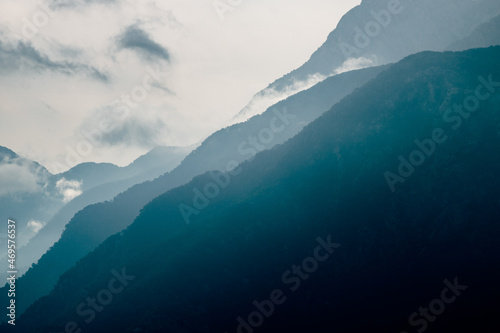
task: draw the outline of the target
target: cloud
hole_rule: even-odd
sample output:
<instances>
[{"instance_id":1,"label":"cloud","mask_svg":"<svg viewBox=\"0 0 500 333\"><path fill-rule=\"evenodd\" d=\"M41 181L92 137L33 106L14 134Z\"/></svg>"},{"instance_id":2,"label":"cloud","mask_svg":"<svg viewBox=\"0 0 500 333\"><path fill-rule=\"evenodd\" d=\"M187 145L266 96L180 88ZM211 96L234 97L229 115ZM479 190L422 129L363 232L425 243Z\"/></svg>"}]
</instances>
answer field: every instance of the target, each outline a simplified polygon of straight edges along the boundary
<instances>
[{"instance_id":1,"label":"cloud","mask_svg":"<svg viewBox=\"0 0 500 333\"><path fill-rule=\"evenodd\" d=\"M51 0L49 5L53 9L76 8L76 7L94 5L105 5L114 4L118 2L118 0Z\"/></svg>"},{"instance_id":2,"label":"cloud","mask_svg":"<svg viewBox=\"0 0 500 333\"><path fill-rule=\"evenodd\" d=\"M15 196L20 194L41 192L46 182L47 175L42 171L42 167L38 166L26 160L19 158L12 159L4 158L0 163L0 197L5 196Z\"/></svg>"},{"instance_id":3,"label":"cloud","mask_svg":"<svg viewBox=\"0 0 500 333\"><path fill-rule=\"evenodd\" d=\"M34 48L30 42L17 41L9 42L0 40L0 72L6 73L10 73L22 70L34 71L40 73L44 71L49 71L56 72L71 76L81 73L99 81L105 82L109 81L107 75L101 72L94 67L82 64L65 61L61 62L53 61L45 54Z\"/></svg>"},{"instance_id":4,"label":"cloud","mask_svg":"<svg viewBox=\"0 0 500 333\"><path fill-rule=\"evenodd\" d=\"M117 112L121 108L110 107L94 112L93 116L86 119L80 129L82 133L94 132L99 128L99 145L108 146L108 147L125 145L143 148L150 148L159 145L165 144L164 140L170 131L168 126L163 118L165 112L158 112L149 108L142 109L135 114L131 112L126 114ZM111 125L103 131L99 125L103 123Z\"/></svg>"},{"instance_id":5,"label":"cloud","mask_svg":"<svg viewBox=\"0 0 500 333\"><path fill-rule=\"evenodd\" d=\"M60 193L63 197L63 202L66 203L77 197L82 194L81 188L82 182L74 180L66 180L64 177L62 178L56 182L56 187L59 191Z\"/></svg>"},{"instance_id":6,"label":"cloud","mask_svg":"<svg viewBox=\"0 0 500 333\"><path fill-rule=\"evenodd\" d=\"M296 80L290 85L281 90L277 90L274 88L267 88L253 97L249 104L232 119L232 123L243 122L256 115L262 113L275 104L299 92L310 88L328 77L317 73L313 75L308 76L306 80L300 81Z\"/></svg>"},{"instance_id":7,"label":"cloud","mask_svg":"<svg viewBox=\"0 0 500 333\"><path fill-rule=\"evenodd\" d=\"M138 24L135 24L128 27L118 38L118 45L120 49L128 49L133 50L137 52L148 60L152 60L153 58L162 59L168 61L170 60L170 55L168 51L162 46L153 40L151 38L148 33L147 33L138 26Z\"/></svg>"},{"instance_id":8,"label":"cloud","mask_svg":"<svg viewBox=\"0 0 500 333\"><path fill-rule=\"evenodd\" d=\"M22 230L22 238L19 238L18 245L19 248L26 246L33 237L37 235L43 227L45 227L46 223L32 219L30 219L25 229Z\"/></svg>"},{"instance_id":9,"label":"cloud","mask_svg":"<svg viewBox=\"0 0 500 333\"><path fill-rule=\"evenodd\" d=\"M344 63L333 71L333 75L341 74L342 73L374 66L376 65L376 61L374 60L363 57L358 57L360 58L351 58L347 59Z\"/></svg>"},{"instance_id":10,"label":"cloud","mask_svg":"<svg viewBox=\"0 0 500 333\"><path fill-rule=\"evenodd\" d=\"M201 140L226 125L228 120L244 107L254 94L278 78L304 63L325 40L344 12L362 0L329 1L325 0L297 1L246 2L227 15L225 22L221 23L211 1L159 0L146 1L118 0L51 0L33 1L3 0L0 21L0 74L2 81L0 112L0 134L3 144L48 166L55 162L66 164L68 146L75 151L80 141L87 140L80 131L84 122L123 94L131 94L131 89L142 84L150 66L156 71L156 65L162 66L161 72L168 70L168 74L148 81L153 87L147 98L132 113L147 113L154 108L156 116L138 123L119 121L116 128L104 137L105 143L83 156L81 161L110 162L124 166L148 150L135 146L125 147L125 141L144 146L157 142L168 145L187 145ZM137 44L131 27L141 30L153 43ZM38 33L32 38L23 37L26 19L37 27ZM110 79L105 83L87 78L92 68ZM175 96L160 93L161 86L175 92ZM40 24L44 11L49 17L47 24ZM141 139L133 137L145 131L147 136ZM258 28L251 28L250 22L259 22ZM8 41L23 40L23 46ZM58 8L51 13L44 7ZM23 55L31 48L32 56ZM46 104L55 111L49 114ZM100 128L93 125L89 130ZM165 60L168 53L170 61ZM39 21L33 19L36 14Z\"/></svg>"},{"instance_id":11,"label":"cloud","mask_svg":"<svg viewBox=\"0 0 500 333\"><path fill-rule=\"evenodd\" d=\"M45 225L45 223L43 222L38 221L34 220L30 220L27 225L28 228L35 234L37 234Z\"/></svg>"},{"instance_id":12,"label":"cloud","mask_svg":"<svg viewBox=\"0 0 500 333\"><path fill-rule=\"evenodd\" d=\"M161 144L161 137L168 132L167 126L161 119L155 120L146 120L134 117L126 120L117 126L110 132L103 135L103 142L108 145L112 146L121 144L138 146L147 148Z\"/></svg>"},{"instance_id":13,"label":"cloud","mask_svg":"<svg viewBox=\"0 0 500 333\"><path fill-rule=\"evenodd\" d=\"M232 123L236 123L245 121L255 115L263 113L266 110L273 105L301 91L308 89L329 77L343 73L368 67L372 67L376 65L376 60L363 57L357 58L349 58L340 66L336 68L328 75L323 75L318 73L308 76L306 80L300 81L295 81L290 85L279 91L273 88L268 88L254 96L248 105L232 119Z\"/></svg>"}]
</instances>

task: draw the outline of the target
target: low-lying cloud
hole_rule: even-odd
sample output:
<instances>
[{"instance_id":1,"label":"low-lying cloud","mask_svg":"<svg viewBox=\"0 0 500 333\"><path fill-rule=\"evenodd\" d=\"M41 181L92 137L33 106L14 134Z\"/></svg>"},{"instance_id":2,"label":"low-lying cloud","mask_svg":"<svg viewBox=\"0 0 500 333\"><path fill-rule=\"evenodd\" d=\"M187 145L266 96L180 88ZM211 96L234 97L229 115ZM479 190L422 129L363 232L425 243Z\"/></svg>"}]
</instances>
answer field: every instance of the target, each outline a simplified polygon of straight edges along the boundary
<instances>
[{"instance_id":1,"label":"low-lying cloud","mask_svg":"<svg viewBox=\"0 0 500 333\"><path fill-rule=\"evenodd\" d=\"M243 122L256 115L262 113L275 104L299 92L310 88L327 78L327 76L319 74L311 75L305 80L301 81L295 81L284 89L280 90L276 90L275 88L268 88L253 97L249 104L233 119L233 123Z\"/></svg>"},{"instance_id":2,"label":"low-lying cloud","mask_svg":"<svg viewBox=\"0 0 500 333\"><path fill-rule=\"evenodd\" d=\"M341 74L342 73L365 68L376 66L376 61L374 60L363 57L358 57L360 58L351 58L347 59L344 63L333 71L333 75Z\"/></svg>"},{"instance_id":3,"label":"low-lying cloud","mask_svg":"<svg viewBox=\"0 0 500 333\"><path fill-rule=\"evenodd\" d=\"M25 229L22 229L22 235L23 236L18 239L18 247L20 248L26 246L33 237L35 237L46 224L45 222L38 221L34 219L30 219Z\"/></svg>"},{"instance_id":4,"label":"low-lying cloud","mask_svg":"<svg viewBox=\"0 0 500 333\"><path fill-rule=\"evenodd\" d=\"M46 180L46 176L42 171L41 167L36 167L31 163L19 158L12 159L6 158L0 162L0 197L5 196L15 196L21 194L42 192Z\"/></svg>"},{"instance_id":5,"label":"low-lying cloud","mask_svg":"<svg viewBox=\"0 0 500 333\"><path fill-rule=\"evenodd\" d=\"M262 113L275 104L293 95L310 88L329 77L340 74L342 73L375 66L377 61L363 57L358 58L349 58L340 66L332 70L331 74L323 75L318 73L311 75L305 80L299 81L295 81L283 89L277 90L274 88L268 88L254 96L248 105L233 119L233 123L241 122L245 121L254 116Z\"/></svg>"},{"instance_id":6,"label":"low-lying cloud","mask_svg":"<svg viewBox=\"0 0 500 333\"><path fill-rule=\"evenodd\" d=\"M59 191L59 192L63 197L63 202L66 203L72 200L82 194L81 187L82 183L81 181L71 180L66 180L64 177L62 178L56 182L56 187Z\"/></svg>"},{"instance_id":7,"label":"low-lying cloud","mask_svg":"<svg viewBox=\"0 0 500 333\"><path fill-rule=\"evenodd\" d=\"M43 222L38 221L34 220L30 220L27 225L28 228L35 234L37 234L45 225L45 223Z\"/></svg>"}]
</instances>

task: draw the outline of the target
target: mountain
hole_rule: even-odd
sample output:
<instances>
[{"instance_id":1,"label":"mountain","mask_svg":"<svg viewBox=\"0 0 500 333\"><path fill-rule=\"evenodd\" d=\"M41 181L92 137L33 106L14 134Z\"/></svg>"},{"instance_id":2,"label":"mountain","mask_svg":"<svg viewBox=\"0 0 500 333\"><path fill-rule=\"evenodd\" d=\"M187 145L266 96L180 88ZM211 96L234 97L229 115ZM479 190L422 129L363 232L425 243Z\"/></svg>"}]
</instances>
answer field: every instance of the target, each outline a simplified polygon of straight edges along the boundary
<instances>
[{"instance_id":1,"label":"mountain","mask_svg":"<svg viewBox=\"0 0 500 333\"><path fill-rule=\"evenodd\" d=\"M255 95L246 107L234 118L235 122L242 121L265 110L270 105L318 82L327 77L349 69L353 69L396 62L409 55L426 50L443 51L450 44L471 34L477 26L500 14L500 7L497 0L472 1L468 0L399 0L395 1L385 0L363 0L361 4L345 14L336 27L330 34L325 42L310 58L304 65L280 78Z\"/></svg>"},{"instance_id":2,"label":"mountain","mask_svg":"<svg viewBox=\"0 0 500 333\"><path fill-rule=\"evenodd\" d=\"M133 222L145 205L156 197L171 189L186 183L199 174L216 169L223 171L233 168L241 162L251 158L260 150L268 149L287 140L295 135L307 124L318 117L341 99L377 76L385 67L354 71L333 77L310 89L288 99L271 108L264 113L245 122L218 131L205 140L200 146L185 158L179 166L170 172L154 180L137 185L118 195L111 201L96 204L86 207L77 213L67 225L59 241L55 243L25 275L18 279L17 285L21 291L17 296L19 304L17 313L21 313L34 301L51 291L61 274L71 267L81 258L96 248L100 243L113 234L121 231ZM0 295L6 295L7 291L5 287L0 290Z\"/></svg>"},{"instance_id":3,"label":"mountain","mask_svg":"<svg viewBox=\"0 0 500 333\"><path fill-rule=\"evenodd\" d=\"M38 163L20 156L11 150L0 146L0 209L1 213L0 220L5 221L8 219L15 219L17 227L18 244L26 244L29 240L50 216L54 214L63 204L60 193L55 187L48 184L52 176L48 170ZM1 235L5 238L6 234L2 231ZM7 255L3 251L0 256Z\"/></svg>"},{"instance_id":4,"label":"mountain","mask_svg":"<svg viewBox=\"0 0 500 333\"><path fill-rule=\"evenodd\" d=\"M62 276L53 291L30 307L18 322L23 332L45 332L80 329L95 332L295 332L299 331L324 332L400 331L457 332L487 331L497 323L500 272L497 265L500 255L497 240L500 235L500 197L498 191L500 175L500 157L497 153L500 136L500 69L498 65L500 46L457 53L425 52L405 58L344 99L286 143L264 152L230 173L208 173L153 200L126 230L111 237ZM192 205L194 189L202 189L197 213L187 225L179 211L179 204Z\"/></svg>"},{"instance_id":5,"label":"mountain","mask_svg":"<svg viewBox=\"0 0 500 333\"><path fill-rule=\"evenodd\" d=\"M138 158L130 164L127 168L133 174L140 174L147 170L158 174L158 176L162 174L167 170L169 171L177 167L184 157L190 153L196 146L180 147L167 147L159 146L154 148L146 154Z\"/></svg>"},{"instance_id":6,"label":"mountain","mask_svg":"<svg viewBox=\"0 0 500 333\"><path fill-rule=\"evenodd\" d=\"M54 176L56 182L62 178L77 181L81 183L80 190L85 191L92 188L111 181L114 180L126 178L122 171L123 169L116 165L109 163L100 163L88 162L79 164L65 172Z\"/></svg>"},{"instance_id":7,"label":"mountain","mask_svg":"<svg viewBox=\"0 0 500 333\"><path fill-rule=\"evenodd\" d=\"M4 159L8 158L9 159L15 159L19 157L16 153L9 149L5 147L0 146L0 159L4 160Z\"/></svg>"},{"instance_id":8,"label":"mountain","mask_svg":"<svg viewBox=\"0 0 500 333\"><path fill-rule=\"evenodd\" d=\"M461 51L474 48L482 48L496 45L500 45L500 34L498 33L500 30L500 15L495 17L489 21L480 25L468 36L451 44L447 49L451 51Z\"/></svg>"},{"instance_id":9,"label":"mountain","mask_svg":"<svg viewBox=\"0 0 500 333\"><path fill-rule=\"evenodd\" d=\"M78 165L62 174L51 176L47 182L55 184L62 179L68 182L77 182L80 186L76 189L82 192L59 209L48 221L44 227L31 239L27 245L18 250L19 255L17 261L19 275L24 274L32 264L37 262L44 253L60 238L65 226L77 212L89 205L108 200L136 184L153 179L171 170L178 165L194 147L157 147L141 156L129 165L125 167L119 167L112 164L102 163L85 163ZM8 257L3 257L0 261L0 265L6 266Z\"/></svg>"},{"instance_id":10,"label":"mountain","mask_svg":"<svg viewBox=\"0 0 500 333\"><path fill-rule=\"evenodd\" d=\"M139 157L126 167L121 167L108 163L82 163L63 173L57 176L73 180L77 180L82 182L82 190L87 190L104 184L134 177L147 172L155 175L150 179L152 179L176 167L188 153L192 151L194 147L165 147L159 146L154 148L147 153Z\"/></svg>"},{"instance_id":11,"label":"mountain","mask_svg":"<svg viewBox=\"0 0 500 333\"><path fill-rule=\"evenodd\" d=\"M356 89L368 82L389 66L380 66L373 68L353 71L329 78L307 90L296 94L268 108L263 114L254 116L246 122L233 125L222 129L209 136L198 149L186 157L186 159L174 173L189 171L190 178L210 170L226 171L231 168L227 165L235 165L241 162L254 157L256 153L271 148L288 140L301 131L307 124L316 119L333 105Z\"/></svg>"}]
</instances>

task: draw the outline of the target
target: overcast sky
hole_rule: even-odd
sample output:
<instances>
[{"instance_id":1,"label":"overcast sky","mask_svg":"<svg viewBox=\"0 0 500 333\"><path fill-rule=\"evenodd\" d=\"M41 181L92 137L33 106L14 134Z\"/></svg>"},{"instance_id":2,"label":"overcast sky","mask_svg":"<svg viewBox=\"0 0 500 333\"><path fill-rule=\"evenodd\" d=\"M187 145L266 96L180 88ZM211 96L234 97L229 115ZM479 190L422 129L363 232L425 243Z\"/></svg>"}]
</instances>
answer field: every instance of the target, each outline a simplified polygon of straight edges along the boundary
<instances>
[{"instance_id":1,"label":"overcast sky","mask_svg":"<svg viewBox=\"0 0 500 333\"><path fill-rule=\"evenodd\" d=\"M156 145L188 145L196 143L223 126L247 104L253 95L278 78L303 64L326 39L344 13L359 4L361 0L244 0L240 1L186 0L153 1L113 0L50 0L34 1L0 0L0 145L8 147L23 156L40 162L54 173L82 161L110 162L123 166ZM241 3L231 7L227 3Z\"/></svg>"}]
</instances>

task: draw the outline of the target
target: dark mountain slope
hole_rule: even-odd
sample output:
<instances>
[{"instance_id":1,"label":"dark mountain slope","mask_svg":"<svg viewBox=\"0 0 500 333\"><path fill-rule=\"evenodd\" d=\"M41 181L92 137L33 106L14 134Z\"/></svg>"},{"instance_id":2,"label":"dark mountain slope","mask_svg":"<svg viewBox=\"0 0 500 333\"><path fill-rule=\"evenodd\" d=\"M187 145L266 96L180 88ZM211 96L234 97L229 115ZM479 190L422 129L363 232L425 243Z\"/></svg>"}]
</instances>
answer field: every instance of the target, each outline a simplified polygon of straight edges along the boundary
<instances>
[{"instance_id":1,"label":"dark mountain slope","mask_svg":"<svg viewBox=\"0 0 500 333\"><path fill-rule=\"evenodd\" d=\"M109 236L122 230L133 222L142 207L157 196L171 189L189 182L195 176L213 169L226 171L227 166L239 163L249 158L259 150L268 149L294 136L307 124L354 90L372 79L386 68L380 67L346 73L332 78L271 108L265 113L251 119L245 123L235 125L216 132L184 160L179 167L153 181L137 185L115 197L112 201L86 207L72 218L58 242L23 276L17 282L20 291L17 296L18 302L18 313L21 313L38 298L48 293L55 285L60 275L75 264L78 260L91 251ZM265 137L262 141L259 135L263 130L268 132L272 128L276 129L272 133L272 141ZM251 137L258 138L257 149L252 150ZM0 295L7 295L5 287L0 290ZM285 114L294 116L282 120Z\"/></svg>"},{"instance_id":2,"label":"dark mountain slope","mask_svg":"<svg viewBox=\"0 0 500 333\"><path fill-rule=\"evenodd\" d=\"M66 225L77 212L89 205L110 200L120 193L137 184L154 179L178 166L185 157L192 149L191 147L156 147L146 154L140 157L126 167L118 167L111 164L100 164L86 163L78 166L61 175L53 176L59 178L63 177L80 181L88 186L82 186L83 193L66 204L50 219L45 227L24 247L19 251L20 255L17 262L19 275L24 274L32 264L37 262L40 258L61 236ZM0 264L7 265L7 258L2 258Z\"/></svg>"},{"instance_id":3,"label":"dark mountain slope","mask_svg":"<svg viewBox=\"0 0 500 333\"><path fill-rule=\"evenodd\" d=\"M406 58L345 99L285 144L260 154L233 176L217 174L224 187L187 225L179 212L179 204L192 204L194 188L203 189L215 180L208 174L195 178L191 183L168 192L147 205L133 224L123 232L111 237L62 276L53 292L35 303L18 322L25 332L61 331L70 320L83 330L97 332L236 332L239 316L259 327L242 329L238 332L363 332L393 332L424 330L431 332L466 332L491 330L497 323L500 271L497 264L500 256L497 240L500 235L500 157L497 153L500 136L500 47L456 53L422 53ZM391 192L384 175L388 172L398 173L398 156L416 161L421 157L418 168ZM471 99L476 92L482 99L477 110L459 124L448 110ZM80 317L76 311L85 299L96 295L107 303L87 324L88 313ZM112 269L133 277L122 284L127 286L109 300L101 297L113 278ZM268 316L248 315L260 307L254 303L271 299L280 304L271 311L268 303L261 312L274 312ZM433 311L428 320L417 313L411 328L407 318L430 305ZM419 155L416 139L428 145ZM480 77L498 82L484 85ZM440 142L433 145L424 140L431 137ZM340 243L331 248L324 243Z\"/></svg>"}]
</instances>

